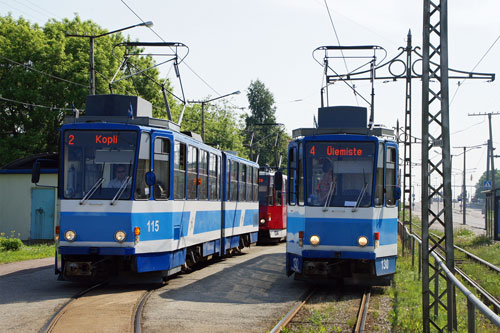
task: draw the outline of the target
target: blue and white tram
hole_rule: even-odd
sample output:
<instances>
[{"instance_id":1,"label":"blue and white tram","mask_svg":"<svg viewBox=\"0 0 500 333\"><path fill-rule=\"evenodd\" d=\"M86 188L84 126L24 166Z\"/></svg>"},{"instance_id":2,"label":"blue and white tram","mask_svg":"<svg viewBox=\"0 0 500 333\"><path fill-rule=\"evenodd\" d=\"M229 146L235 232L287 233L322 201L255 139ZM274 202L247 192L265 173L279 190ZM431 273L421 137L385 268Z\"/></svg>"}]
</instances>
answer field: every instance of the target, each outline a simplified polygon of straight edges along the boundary
<instances>
[{"instance_id":1,"label":"blue and white tram","mask_svg":"<svg viewBox=\"0 0 500 333\"><path fill-rule=\"evenodd\" d=\"M289 179L287 212L288 216L286 261L287 274L299 279L315 279L342 280L347 283L378 285L389 285L396 270L398 201L401 193L398 185L398 147L393 138L393 130L377 127L369 130L366 126L346 128L335 128L335 114L346 116L345 107L327 107L320 109L319 126L313 129L300 129L293 131L294 139L289 145L289 160L288 171ZM360 111L366 120L366 109L357 107L348 107L350 111ZM322 125L321 121L328 119L328 127ZM341 123L345 124L347 119L342 119Z\"/></svg>"},{"instance_id":2,"label":"blue and white tram","mask_svg":"<svg viewBox=\"0 0 500 333\"><path fill-rule=\"evenodd\" d=\"M58 251L62 259L59 271L61 277L68 280L106 276L122 271L143 272L161 271L164 276L177 272L183 267L189 267L209 256L225 254L234 249L240 249L256 242L258 233L258 164L249 161L206 145L192 136L180 133L177 125L169 121L152 118L151 104L137 97L113 95L88 96L85 116L67 122L61 127L60 190L60 210ZM135 116L128 115L129 103Z\"/></svg>"}]
</instances>

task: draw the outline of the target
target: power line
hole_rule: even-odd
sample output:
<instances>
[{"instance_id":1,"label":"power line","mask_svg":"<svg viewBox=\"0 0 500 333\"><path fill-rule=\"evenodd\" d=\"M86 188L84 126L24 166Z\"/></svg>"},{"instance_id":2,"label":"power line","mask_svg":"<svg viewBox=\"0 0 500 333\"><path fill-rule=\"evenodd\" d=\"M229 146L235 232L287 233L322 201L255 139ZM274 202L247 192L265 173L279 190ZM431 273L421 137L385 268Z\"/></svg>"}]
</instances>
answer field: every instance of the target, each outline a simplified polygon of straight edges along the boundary
<instances>
[{"instance_id":1,"label":"power line","mask_svg":"<svg viewBox=\"0 0 500 333\"><path fill-rule=\"evenodd\" d=\"M483 61L486 56L497 42L500 38L500 34L491 45L485 53L476 64L472 69L470 72L474 71L477 66ZM450 102L450 106L452 104L457 94L459 89L462 85L462 83L468 78L466 78L463 80L458 82L458 86Z\"/></svg>"},{"instance_id":2,"label":"power line","mask_svg":"<svg viewBox=\"0 0 500 333\"><path fill-rule=\"evenodd\" d=\"M188 69L197 77L208 87L214 92L218 95L222 95L217 91L209 84L199 75L188 65L186 61L184 61L185 64ZM120 0L137 18L143 22L145 22L124 0ZM166 42L153 28L149 27L148 28L159 38L164 42Z\"/></svg>"},{"instance_id":3,"label":"power line","mask_svg":"<svg viewBox=\"0 0 500 333\"><path fill-rule=\"evenodd\" d=\"M60 16L53 13L49 11L44 8L41 7L29 0L25 0L25 1L47 13L46 15L50 18L57 17L61 20L63 19Z\"/></svg>"},{"instance_id":4,"label":"power line","mask_svg":"<svg viewBox=\"0 0 500 333\"><path fill-rule=\"evenodd\" d=\"M0 97L0 100L3 100L9 102L23 105L28 106L38 107L43 108L54 110L72 111L74 109L68 108L52 107L48 106L29 103L19 101L5 98L4 97Z\"/></svg>"},{"instance_id":5,"label":"power line","mask_svg":"<svg viewBox=\"0 0 500 333\"><path fill-rule=\"evenodd\" d=\"M76 85L82 86L83 87L88 88L88 86L59 77L58 77L54 75L43 72L32 67L24 64L19 63L15 61L1 55L0 54L0 58L4 59L19 66L23 66L25 68L52 78L56 79L69 83Z\"/></svg>"},{"instance_id":6,"label":"power line","mask_svg":"<svg viewBox=\"0 0 500 333\"><path fill-rule=\"evenodd\" d=\"M327 11L333 30L337 40L339 46L341 46L340 40L336 30L334 22L327 3L327 0L324 0L324 1ZM349 73L349 71L346 60L342 49L340 50L342 57L347 73ZM355 95L356 102L358 105L359 107L359 103L356 92L354 95Z\"/></svg>"}]
</instances>

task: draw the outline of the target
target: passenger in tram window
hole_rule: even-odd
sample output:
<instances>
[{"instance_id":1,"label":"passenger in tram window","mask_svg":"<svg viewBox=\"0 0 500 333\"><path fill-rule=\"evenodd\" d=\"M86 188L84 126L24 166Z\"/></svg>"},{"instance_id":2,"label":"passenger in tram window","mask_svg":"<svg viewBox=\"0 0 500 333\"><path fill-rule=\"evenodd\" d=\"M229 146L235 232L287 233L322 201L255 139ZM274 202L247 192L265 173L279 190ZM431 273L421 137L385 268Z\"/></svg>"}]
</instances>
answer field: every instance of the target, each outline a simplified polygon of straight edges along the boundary
<instances>
[{"instance_id":1,"label":"passenger in tram window","mask_svg":"<svg viewBox=\"0 0 500 333\"><path fill-rule=\"evenodd\" d=\"M332 164L328 159L324 159L322 165L322 175L320 180L317 186L317 190L319 202L320 205L324 205L326 201L328 196L333 196L331 195L335 193L336 177L333 172Z\"/></svg>"},{"instance_id":2,"label":"passenger in tram window","mask_svg":"<svg viewBox=\"0 0 500 333\"><path fill-rule=\"evenodd\" d=\"M118 165L116 169L115 178L109 181L106 187L113 188L120 188L125 180L127 175L126 167L123 165Z\"/></svg>"}]
</instances>

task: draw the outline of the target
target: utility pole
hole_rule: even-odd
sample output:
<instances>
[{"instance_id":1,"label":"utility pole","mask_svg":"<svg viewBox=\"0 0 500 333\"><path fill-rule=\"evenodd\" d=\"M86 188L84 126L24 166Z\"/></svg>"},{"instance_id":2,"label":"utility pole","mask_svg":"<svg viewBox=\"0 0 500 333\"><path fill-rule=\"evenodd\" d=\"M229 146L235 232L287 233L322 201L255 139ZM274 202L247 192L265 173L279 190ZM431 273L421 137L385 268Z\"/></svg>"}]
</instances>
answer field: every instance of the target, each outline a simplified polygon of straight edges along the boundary
<instances>
[{"instance_id":1,"label":"utility pole","mask_svg":"<svg viewBox=\"0 0 500 333\"><path fill-rule=\"evenodd\" d=\"M462 198L462 205L463 221L463 225L466 225L466 200L467 196L466 183L466 153L471 150L479 148L481 148L481 145L478 145L474 146L467 146L453 147L456 148L462 148L463 150L464 159L463 163L463 175ZM459 155L452 155L455 156L459 156L462 154L457 154Z\"/></svg>"},{"instance_id":2,"label":"utility pole","mask_svg":"<svg viewBox=\"0 0 500 333\"><path fill-rule=\"evenodd\" d=\"M495 181L496 171L494 167L494 151L492 133L491 117L494 115L500 115L500 112L490 112L488 113L479 113L467 114L470 116L483 116L487 115L489 122L489 137L487 145L488 154L487 155L487 164L486 181L491 180L491 189L494 197L496 194L496 186ZM488 221L489 214L486 199L485 204L485 227L487 235L488 235L492 232L490 224Z\"/></svg>"},{"instance_id":3,"label":"utility pole","mask_svg":"<svg viewBox=\"0 0 500 333\"><path fill-rule=\"evenodd\" d=\"M431 251L437 246L444 251L446 266L454 274L453 228L451 198L451 160L450 153L448 63L448 31L447 0L436 1L424 0L423 17L423 30L422 111L422 249L422 293L423 315L423 332L430 332L431 325L441 331L452 332L456 326L454 287L451 281L446 281L446 291L442 293L438 290L439 276L439 266L430 264ZM442 304L447 313L447 323L444 327L440 327L436 318L438 306L434 308L434 316L431 315L431 304ZM444 226L444 235L436 242L429 234L429 227L437 221ZM441 150L442 158L435 163L429 157L429 151L435 147ZM443 208L436 211L430 205L434 197L444 198ZM438 185L434 186L429 181L433 175L438 176ZM430 83L433 78L440 83L431 89ZM434 292L429 288L434 283Z\"/></svg>"},{"instance_id":4,"label":"utility pole","mask_svg":"<svg viewBox=\"0 0 500 333\"><path fill-rule=\"evenodd\" d=\"M95 95L95 78L94 55L94 43L95 39L101 37L119 32L130 29L135 27L144 26L149 27L153 26L153 22L149 21L148 22L144 22L116 30L98 35L86 35L66 34L67 37L74 37L89 38L89 43L90 47L89 54L89 91L90 95Z\"/></svg>"},{"instance_id":5,"label":"utility pole","mask_svg":"<svg viewBox=\"0 0 500 333\"><path fill-rule=\"evenodd\" d=\"M216 100L224 98L233 95L241 94L239 90L228 94L217 97L211 99L200 101L188 101L188 103L190 103L195 104L193 103L201 104L201 136L204 143L205 140L205 118L204 116L205 104L209 103Z\"/></svg>"},{"instance_id":6,"label":"utility pole","mask_svg":"<svg viewBox=\"0 0 500 333\"><path fill-rule=\"evenodd\" d=\"M494 166L494 151L492 134L492 130L491 117L494 115L500 115L500 112L490 112L488 113L479 113L467 114L470 116L483 116L487 115L488 116L489 126L489 138L488 143L487 172L487 179L488 181L490 176L491 178L492 190L494 191L496 187L495 182L495 176L496 172ZM489 172L491 169L491 177ZM491 168L489 167L491 164Z\"/></svg>"}]
</instances>

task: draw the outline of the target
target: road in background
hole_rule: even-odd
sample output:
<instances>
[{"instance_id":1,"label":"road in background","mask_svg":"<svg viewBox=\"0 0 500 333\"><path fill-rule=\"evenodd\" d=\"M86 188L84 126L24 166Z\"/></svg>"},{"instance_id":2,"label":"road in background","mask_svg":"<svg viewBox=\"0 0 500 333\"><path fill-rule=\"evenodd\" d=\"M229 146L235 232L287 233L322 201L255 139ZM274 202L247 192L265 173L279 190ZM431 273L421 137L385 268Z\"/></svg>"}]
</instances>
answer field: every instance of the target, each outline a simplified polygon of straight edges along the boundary
<instances>
[{"instance_id":1,"label":"road in background","mask_svg":"<svg viewBox=\"0 0 500 333\"><path fill-rule=\"evenodd\" d=\"M460 203L453 203L452 211L453 213L453 225L454 229L463 228L468 229L472 231L477 235L485 235L485 217L482 213L482 209L468 206L466 208L466 225L463 224L463 214L461 210ZM421 216L421 203L417 202L414 206L412 213L420 218ZM430 229L443 230L443 227L438 223L434 223ZM442 207L443 203L441 202L434 202L432 207L437 210ZM439 208L438 205L442 205Z\"/></svg>"}]
</instances>

